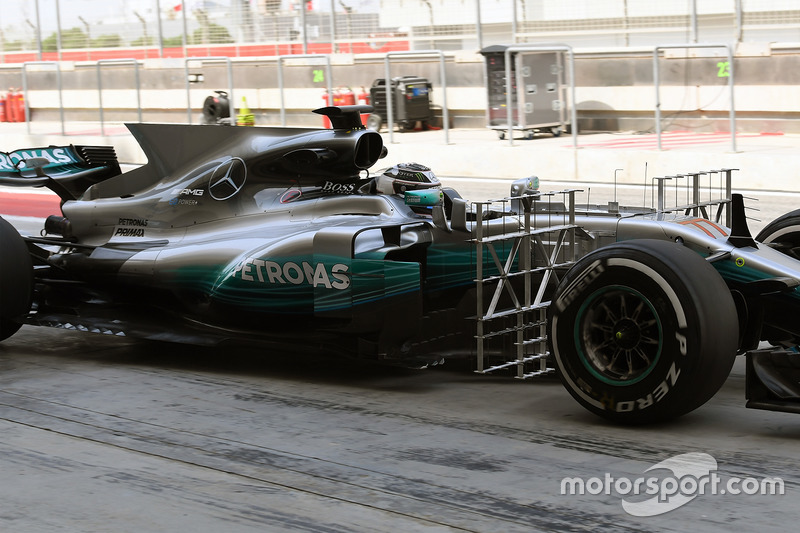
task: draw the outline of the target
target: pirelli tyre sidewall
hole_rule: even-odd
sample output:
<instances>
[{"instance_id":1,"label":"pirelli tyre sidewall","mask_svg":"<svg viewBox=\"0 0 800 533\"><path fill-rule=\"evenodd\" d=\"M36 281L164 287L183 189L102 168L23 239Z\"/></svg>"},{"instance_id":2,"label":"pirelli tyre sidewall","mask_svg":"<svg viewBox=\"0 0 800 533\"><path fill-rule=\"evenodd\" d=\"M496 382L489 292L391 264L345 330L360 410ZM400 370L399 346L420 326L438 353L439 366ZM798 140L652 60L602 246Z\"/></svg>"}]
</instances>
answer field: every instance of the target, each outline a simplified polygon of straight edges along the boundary
<instances>
[{"instance_id":1,"label":"pirelli tyre sidewall","mask_svg":"<svg viewBox=\"0 0 800 533\"><path fill-rule=\"evenodd\" d=\"M634 424L661 421L682 415L700 406L714 395L727 378L737 351L738 323L735 307L729 290L720 275L698 254L677 243L654 240L633 240L604 247L583 257L561 281L552 301L549 320L550 335L556 366L562 381L571 394L590 411L617 422Z\"/></svg>"},{"instance_id":2,"label":"pirelli tyre sidewall","mask_svg":"<svg viewBox=\"0 0 800 533\"><path fill-rule=\"evenodd\" d=\"M31 259L25 243L15 228L5 220L0 217L0 296L0 341L13 335L21 326L21 321L30 309L31 305L33 282L33 269Z\"/></svg>"}]
</instances>

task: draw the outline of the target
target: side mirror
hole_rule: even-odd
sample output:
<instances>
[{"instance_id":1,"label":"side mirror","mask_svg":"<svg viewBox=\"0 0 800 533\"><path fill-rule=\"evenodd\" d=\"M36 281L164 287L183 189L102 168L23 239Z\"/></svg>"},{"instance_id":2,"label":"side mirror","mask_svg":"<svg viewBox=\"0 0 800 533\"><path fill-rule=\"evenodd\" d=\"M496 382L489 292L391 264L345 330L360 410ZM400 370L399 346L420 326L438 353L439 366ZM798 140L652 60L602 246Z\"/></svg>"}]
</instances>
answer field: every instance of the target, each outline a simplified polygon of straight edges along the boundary
<instances>
[{"instance_id":1,"label":"side mirror","mask_svg":"<svg viewBox=\"0 0 800 533\"><path fill-rule=\"evenodd\" d=\"M451 226L454 231L471 232L467 226L467 201L461 198L453 198L452 212L451 217Z\"/></svg>"}]
</instances>

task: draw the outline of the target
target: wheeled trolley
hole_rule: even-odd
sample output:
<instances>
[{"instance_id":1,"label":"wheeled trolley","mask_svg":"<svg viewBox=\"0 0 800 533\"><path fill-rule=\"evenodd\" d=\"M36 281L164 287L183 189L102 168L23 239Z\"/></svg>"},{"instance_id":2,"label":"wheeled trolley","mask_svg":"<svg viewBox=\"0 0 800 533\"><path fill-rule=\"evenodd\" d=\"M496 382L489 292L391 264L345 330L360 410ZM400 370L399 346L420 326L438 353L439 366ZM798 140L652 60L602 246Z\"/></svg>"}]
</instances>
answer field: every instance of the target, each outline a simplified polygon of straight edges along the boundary
<instances>
[{"instance_id":1,"label":"wheeled trolley","mask_svg":"<svg viewBox=\"0 0 800 533\"><path fill-rule=\"evenodd\" d=\"M425 78L414 76L393 77L390 81L390 92L392 100L393 122L398 125L401 130L413 130L417 122L422 122L422 127L426 128L432 119L432 112L430 104L431 83ZM367 122L367 127L378 132L388 119L386 88L386 81L383 77L374 81L370 89L370 101L374 109Z\"/></svg>"},{"instance_id":2,"label":"wheeled trolley","mask_svg":"<svg viewBox=\"0 0 800 533\"><path fill-rule=\"evenodd\" d=\"M564 52L538 51L517 51L511 53L511 80L506 80L505 51L509 47L501 44L483 48L481 52L485 59L487 88L487 127L496 130L500 139L504 139L509 129L509 118L507 93L511 90L511 115L512 129L524 132L525 138L532 138L535 133L542 132L551 133L556 136L569 129L570 124L567 118L567 110L566 87L564 83Z\"/></svg>"}]
</instances>

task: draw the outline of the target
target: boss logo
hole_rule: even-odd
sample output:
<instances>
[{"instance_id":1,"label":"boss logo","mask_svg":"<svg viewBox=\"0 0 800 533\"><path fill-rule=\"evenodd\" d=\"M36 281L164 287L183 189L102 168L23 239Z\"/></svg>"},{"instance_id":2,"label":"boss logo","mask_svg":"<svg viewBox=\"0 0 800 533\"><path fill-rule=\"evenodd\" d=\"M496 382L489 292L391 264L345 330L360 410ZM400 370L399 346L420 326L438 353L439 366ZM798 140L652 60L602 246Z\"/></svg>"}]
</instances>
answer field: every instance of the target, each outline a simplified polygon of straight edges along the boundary
<instances>
[{"instance_id":1,"label":"boss logo","mask_svg":"<svg viewBox=\"0 0 800 533\"><path fill-rule=\"evenodd\" d=\"M351 194L355 192L355 184L351 183L335 183L328 181L326 181L322 188L322 192L330 193L343 194Z\"/></svg>"}]
</instances>

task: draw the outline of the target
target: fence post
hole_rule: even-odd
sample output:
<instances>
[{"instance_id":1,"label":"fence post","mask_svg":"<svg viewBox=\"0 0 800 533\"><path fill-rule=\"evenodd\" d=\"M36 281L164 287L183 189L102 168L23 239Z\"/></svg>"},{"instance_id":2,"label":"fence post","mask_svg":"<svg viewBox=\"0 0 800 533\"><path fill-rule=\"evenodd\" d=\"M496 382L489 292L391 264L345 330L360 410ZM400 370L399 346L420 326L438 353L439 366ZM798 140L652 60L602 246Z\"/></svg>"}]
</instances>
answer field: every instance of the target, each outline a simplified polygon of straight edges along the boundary
<instances>
[{"instance_id":1,"label":"fence post","mask_svg":"<svg viewBox=\"0 0 800 533\"><path fill-rule=\"evenodd\" d=\"M188 57L188 53L187 49L189 36L188 35L185 0L181 0L182 31L182 41L183 53L184 57Z\"/></svg>"},{"instance_id":2,"label":"fence post","mask_svg":"<svg viewBox=\"0 0 800 533\"><path fill-rule=\"evenodd\" d=\"M281 126L286 126L286 120L284 94L283 66L282 59L320 58L326 59L326 71L329 105L333 105L332 73L331 68L330 55L322 54L301 54L291 55L286 55L278 56L277 60L279 92L280 96L280 106Z\"/></svg>"},{"instance_id":3,"label":"fence post","mask_svg":"<svg viewBox=\"0 0 800 533\"><path fill-rule=\"evenodd\" d=\"M337 53L336 40L336 33L335 10L335 6L334 4L335 0L330 0L330 8L331 12L329 25L330 23L331 43L331 53Z\"/></svg>"},{"instance_id":4,"label":"fence post","mask_svg":"<svg viewBox=\"0 0 800 533\"><path fill-rule=\"evenodd\" d=\"M447 103L447 86L445 66L445 58L444 53L440 50L424 50L420 51L398 52L390 52L385 55L385 87L387 103L387 124L389 131L390 143L394 143L393 130L393 109L391 89L390 57L405 56L435 55L439 57L440 69L440 74L443 90L443 127L445 134L445 144L449 144L449 113Z\"/></svg>"},{"instance_id":5,"label":"fence post","mask_svg":"<svg viewBox=\"0 0 800 533\"><path fill-rule=\"evenodd\" d=\"M31 135L30 122L30 113L28 89L27 76L27 67L33 65L51 65L56 67L57 86L59 97L59 105L61 125L61 133L65 136L65 128L62 83L61 74L60 63L56 61L38 61L23 63L22 70L22 74L25 118L27 133Z\"/></svg>"},{"instance_id":6,"label":"fence post","mask_svg":"<svg viewBox=\"0 0 800 533\"><path fill-rule=\"evenodd\" d=\"M160 4L160 0L155 0L156 2L157 23L158 31L158 40L159 54L159 58L163 58L164 51L163 38L163 30L162 25Z\"/></svg>"},{"instance_id":7,"label":"fence post","mask_svg":"<svg viewBox=\"0 0 800 533\"><path fill-rule=\"evenodd\" d=\"M38 51L37 57L40 62L43 58L43 49L41 33L41 23L39 5L39 0L35 0L36 26L36 35ZM27 94L26 99L27 101Z\"/></svg>"},{"instance_id":8,"label":"fence post","mask_svg":"<svg viewBox=\"0 0 800 533\"><path fill-rule=\"evenodd\" d=\"M102 101L102 87L101 64L134 64L136 88L138 116L138 120L141 124L142 118L141 93L139 71L139 62L135 59L116 59L98 60L96 64L98 89L98 102L100 117L100 121L101 135L105 135L104 124L104 111Z\"/></svg>"},{"instance_id":9,"label":"fence post","mask_svg":"<svg viewBox=\"0 0 800 533\"><path fill-rule=\"evenodd\" d=\"M478 50L481 50L483 47L482 22L481 11L481 6L480 4L481 0L475 0L476 4L476 31L478 43ZM516 0L512 3L516 4ZM513 7L516 8L516 5Z\"/></svg>"},{"instance_id":10,"label":"fence post","mask_svg":"<svg viewBox=\"0 0 800 533\"><path fill-rule=\"evenodd\" d=\"M201 58L185 58L185 77L187 101L187 120L190 125L192 123L189 76L189 62L200 62L201 68L204 63L217 62L225 62L227 66L228 96L229 96L229 112L231 119L231 125L236 125L232 73L232 65L230 57L205 57Z\"/></svg>"},{"instance_id":11,"label":"fence post","mask_svg":"<svg viewBox=\"0 0 800 533\"><path fill-rule=\"evenodd\" d=\"M61 28L60 5L60 0L55 0L56 12L56 36L57 58L60 61L62 58L62 41Z\"/></svg>"},{"instance_id":12,"label":"fence post","mask_svg":"<svg viewBox=\"0 0 800 533\"><path fill-rule=\"evenodd\" d=\"M659 51L664 49L717 48L723 48L727 51L728 67L728 83L730 98L729 122L731 133L731 144L733 153L737 151L736 140L736 118L734 100L734 64L733 49L729 44L721 43L688 43L686 44L671 44L656 46L653 51L653 63L654 83L656 95L655 110L655 117L658 149L662 150L661 137L661 124L660 77L658 61Z\"/></svg>"},{"instance_id":13,"label":"fence post","mask_svg":"<svg viewBox=\"0 0 800 533\"><path fill-rule=\"evenodd\" d=\"M307 23L306 18L306 4L305 0L301 0L300 5L301 18L301 22L303 37L303 53L304 55L308 53Z\"/></svg>"},{"instance_id":14,"label":"fence post","mask_svg":"<svg viewBox=\"0 0 800 533\"><path fill-rule=\"evenodd\" d=\"M742 42L743 36L743 4L742 0L735 0L735 9L736 31L736 42L738 43Z\"/></svg>"}]
</instances>

